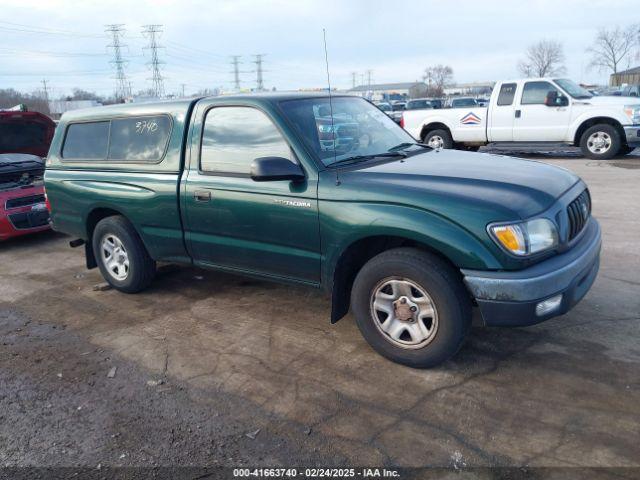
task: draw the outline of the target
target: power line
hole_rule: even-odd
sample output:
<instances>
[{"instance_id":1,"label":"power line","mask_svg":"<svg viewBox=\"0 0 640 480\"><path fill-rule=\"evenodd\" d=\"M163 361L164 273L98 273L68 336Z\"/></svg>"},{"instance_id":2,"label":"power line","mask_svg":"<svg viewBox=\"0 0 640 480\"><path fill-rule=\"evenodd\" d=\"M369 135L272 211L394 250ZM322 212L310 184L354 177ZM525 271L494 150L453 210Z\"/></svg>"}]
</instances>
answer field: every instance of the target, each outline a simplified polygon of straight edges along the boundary
<instances>
[{"instance_id":1,"label":"power line","mask_svg":"<svg viewBox=\"0 0 640 480\"><path fill-rule=\"evenodd\" d=\"M256 63L256 91L264 91L263 72L263 57L267 54L256 54L253 56L257 59L252 63Z\"/></svg>"},{"instance_id":2,"label":"power line","mask_svg":"<svg viewBox=\"0 0 640 480\"><path fill-rule=\"evenodd\" d=\"M120 39L124 34L123 24L111 24L106 26L105 33L112 35L112 43L106 47L113 50L113 58L110 62L116 68L116 84L115 97L121 99L131 95L124 69L125 64L127 63L122 56L122 49L126 47L126 45L121 43Z\"/></svg>"},{"instance_id":3,"label":"power line","mask_svg":"<svg viewBox=\"0 0 640 480\"><path fill-rule=\"evenodd\" d=\"M142 35L149 39L149 46L144 48L150 49L151 55L151 59L148 64L150 67L152 72L152 76L151 80L153 85L152 89L156 97L160 98L164 97L164 83L163 78L160 72L160 64L163 63L159 58L158 53L158 49L162 47L157 42L157 38L162 32L162 25L157 24L143 25Z\"/></svg>"}]
</instances>

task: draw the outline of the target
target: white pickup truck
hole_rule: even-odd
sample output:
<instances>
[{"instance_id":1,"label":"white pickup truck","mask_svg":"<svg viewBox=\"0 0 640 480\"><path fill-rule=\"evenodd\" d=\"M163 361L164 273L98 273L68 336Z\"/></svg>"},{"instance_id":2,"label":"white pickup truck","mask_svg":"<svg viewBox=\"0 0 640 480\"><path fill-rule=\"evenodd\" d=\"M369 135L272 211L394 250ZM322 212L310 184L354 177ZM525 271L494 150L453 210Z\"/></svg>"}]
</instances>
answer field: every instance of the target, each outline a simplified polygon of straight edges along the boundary
<instances>
[{"instance_id":1,"label":"white pickup truck","mask_svg":"<svg viewBox=\"0 0 640 480\"><path fill-rule=\"evenodd\" d=\"M565 79L538 78L498 82L493 90L488 107L469 107L405 111L401 124L414 138L435 148L475 149L486 144L498 145L523 146L538 148L553 148L562 145L579 146L586 157L594 159L608 159L620 154L627 154L640 144L640 99L633 97L596 97L572 81Z\"/></svg>"}]
</instances>

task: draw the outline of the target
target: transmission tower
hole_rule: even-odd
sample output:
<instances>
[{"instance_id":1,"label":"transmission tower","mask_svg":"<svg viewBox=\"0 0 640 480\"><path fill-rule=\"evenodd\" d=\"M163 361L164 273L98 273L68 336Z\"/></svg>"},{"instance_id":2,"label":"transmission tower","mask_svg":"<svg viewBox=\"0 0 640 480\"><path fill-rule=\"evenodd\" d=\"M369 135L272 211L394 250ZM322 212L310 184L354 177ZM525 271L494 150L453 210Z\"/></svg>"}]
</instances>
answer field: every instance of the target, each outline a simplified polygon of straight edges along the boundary
<instances>
[{"instance_id":1,"label":"transmission tower","mask_svg":"<svg viewBox=\"0 0 640 480\"><path fill-rule=\"evenodd\" d=\"M150 50L151 59L148 63L152 73L151 79L153 84L152 89L154 96L161 98L165 96L163 78L160 71L160 66L163 62L159 59L158 53L158 49L162 48L158 43L157 39L162 32L162 25L158 24L143 25L142 35L149 39L149 45L144 48Z\"/></svg>"},{"instance_id":2,"label":"transmission tower","mask_svg":"<svg viewBox=\"0 0 640 480\"><path fill-rule=\"evenodd\" d=\"M116 73L116 82L115 97L121 99L130 96L131 92L126 77L124 68L127 62L122 58L122 50L127 46L121 42L121 38L124 34L125 31L122 24L110 24L105 26L105 33L110 34L112 39L112 43L106 47L112 50L113 54L113 59L109 62L115 67Z\"/></svg>"},{"instance_id":3,"label":"transmission tower","mask_svg":"<svg viewBox=\"0 0 640 480\"><path fill-rule=\"evenodd\" d=\"M256 91L264 91L263 72L264 72L263 67L263 57L267 54L254 54L255 60L252 62L256 64Z\"/></svg>"},{"instance_id":4,"label":"transmission tower","mask_svg":"<svg viewBox=\"0 0 640 480\"><path fill-rule=\"evenodd\" d=\"M235 90L239 91L240 89L240 75L239 66L240 62L239 60L241 57L237 55L233 56L231 56L231 64L233 68L234 82L234 86Z\"/></svg>"},{"instance_id":5,"label":"transmission tower","mask_svg":"<svg viewBox=\"0 0 640 480\"><path fill-rule=\"evenodd\" d=\"M42 79L41 82L43 85L43 98L47 104L48 106L49 98L49 94L48 90L47 81L46 79Z\"/></svg>"}]
</instances>

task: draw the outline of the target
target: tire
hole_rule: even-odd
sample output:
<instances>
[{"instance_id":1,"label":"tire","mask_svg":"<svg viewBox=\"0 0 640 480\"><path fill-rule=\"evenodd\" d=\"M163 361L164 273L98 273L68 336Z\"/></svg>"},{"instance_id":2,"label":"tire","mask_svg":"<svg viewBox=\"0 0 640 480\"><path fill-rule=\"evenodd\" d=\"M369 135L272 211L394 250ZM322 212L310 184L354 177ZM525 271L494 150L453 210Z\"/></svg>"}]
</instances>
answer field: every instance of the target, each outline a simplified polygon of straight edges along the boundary
<instances>
[{"instance_id":1,"label":"tire","mask_svg":"<svg viewBox=\"0 0 640 480\"><path fill-rule=\"evenodd\" d=\"M591 159L602 160L607 160L612 158L618 154L621 148L622 144L619 132L614 126L607 124L597 124L587 129L582 135L580 141L580 146L584 156ZM602 147L599 147L600 144L596 142L602 142Z\"/></svg>"},{"instance_id":2,"label":"tire","mask_svg":"<svg viewBox=\"0 0 640 480\"><path fill-rule=\"evenodd\" d=\"M449 265L438 257L414 248L397 248L379 254L366 263L358 273L352 288L351 305L357 324L363 336L375 351L394 362L417 368L427 368L436 366L452 357L461 347L471 327L471 304L469 296L457 272ZM426 301L430 302L433 313L429 315L429 306ZM410 283L418 287L409 289L406 293ZM415 306L418 310L411 313L405 309L412 310ZM402 296L393 295L397 290ZM420 335L425 331L429 331L428 335ZM413 314L413 318L406 317Z\"/></svg>"},{"instance_id":3,"label":"tire","mask_svg":"<svg viewBox=\"0 0 640 480\"><path fill-rule=\"evenodd\" d=\"M434 148L453 149L453 141L450 133L446 130L439 129L430 131L425 135L423 139L423 143L428 145Z\"/></svg>"},{"instance_id":4,"label":"tire","mask_svg":"<svg viewBox=\"0 0 640 480\"><path fill-rule=\"evenodd\" d=\"M151 258L135 229L128 220L121 216L111 216L100 220L93 231L92 244L96 261L104 279L114 288L124 293L136 293L143 290L149 286L154 277L156 269L155 261Z\"/></svg>"}]
</instances>

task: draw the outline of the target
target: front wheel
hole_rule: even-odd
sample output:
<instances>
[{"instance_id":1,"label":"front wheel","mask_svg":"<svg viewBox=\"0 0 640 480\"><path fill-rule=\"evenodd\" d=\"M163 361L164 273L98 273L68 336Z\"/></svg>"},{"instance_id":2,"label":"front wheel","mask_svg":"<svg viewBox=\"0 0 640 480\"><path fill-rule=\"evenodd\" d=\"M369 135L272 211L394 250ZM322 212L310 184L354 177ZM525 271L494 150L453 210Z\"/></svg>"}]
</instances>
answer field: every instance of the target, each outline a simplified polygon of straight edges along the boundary
<instances>
[{"instance_id":1,"label":"front wheel","mask_svg":"<svg viewBox=\"0 0 640 480\"><path fill-rule=\"evenodd\" d=\"M136 293L146 288L154 278L156 268L154 260L150 257L143 243L131 223L121 216L111 216L101 220L94 229L92 241L93 249L98 266L105 280L114 288L126 293Z\"/></svg>"},{"instance_id":2,"label":"front wheel","mask_svg":"<svg viewBox=\"0 0 640 480\"><path fill-rule=\"evenodd\" d=\"M583 155L588 158L599 160L607 160L613 158L620 151L622 144L620 135L618 131L614 126L607 124L598 124L587 129L581 136L580 145Z\"/></svg>"},{"instance_id":3,"label":"front wheel","mask_svg":"<svg viewBox=\"0 0 640 480\"><path fill-rule=\"evenodd\" d=\"M439 129L428 132L423 139L423 143L434 149L449 149L453 148L453 142L452 138L450 134L447 130Z\"/></svg>"},{"instance_id":4,"label":"front wheel","mask_svg":"<svg viewBox=\"0 0 640 480\"><path fill-rule=\"evenodd\" d=\"M377 352L395 362L418 368L434 367L452 357L460 348L470 328L471 322L471 306L469 297L458 275L454 269L438 257L414 248L397 248L379 254L364 265L356 277L352 290L351 303L358 327L366 340Z\"/></svg>"}]
</instances>

